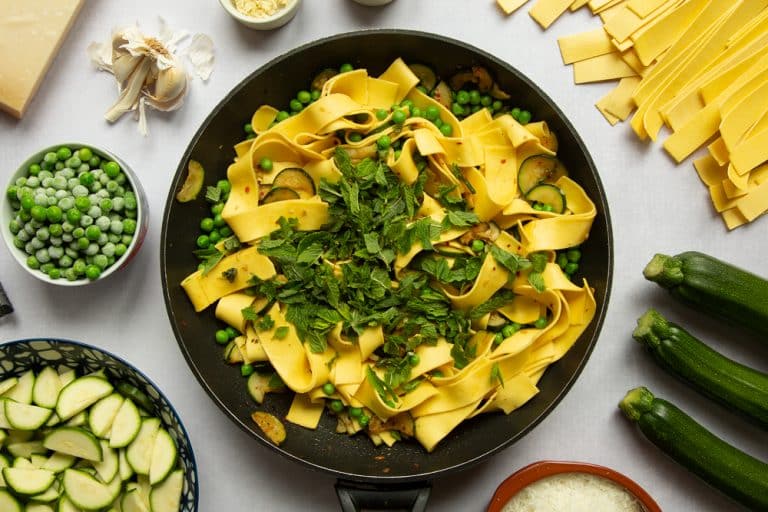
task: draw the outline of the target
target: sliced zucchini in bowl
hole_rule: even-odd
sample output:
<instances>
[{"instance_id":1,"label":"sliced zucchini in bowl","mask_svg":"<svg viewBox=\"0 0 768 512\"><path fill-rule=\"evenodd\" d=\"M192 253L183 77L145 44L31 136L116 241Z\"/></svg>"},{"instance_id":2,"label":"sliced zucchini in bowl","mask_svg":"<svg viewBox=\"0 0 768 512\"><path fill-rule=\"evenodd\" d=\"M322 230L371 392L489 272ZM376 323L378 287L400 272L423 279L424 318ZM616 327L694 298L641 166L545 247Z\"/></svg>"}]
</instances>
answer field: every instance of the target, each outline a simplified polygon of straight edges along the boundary
<instances>
[{"instance_id":1,"label":"sliced zucchini in bowl","mask_svg":"<svg viewBox=\"0 0 768 512\"><path fill-rule=\"evenodd\" d=\"M17 402L10 400L4 400L4 409L5 417L8 423L12 428L20 430L35 430L46 424L52 413L52 409Z\"/></svg>"},{"instance_id":2,"label":"sliced zucchini in bowl","mask_svg":"<svg viewBox=\"0 0 768 512\"><path fill-rule=\"evenodd\" d=\"M53 451L70 455L91 461L101 461L103 456L101 446L98 439L90 432L82 428L63 426L52 431L44 438L44 446Z\"/></svg>"},{"instance_id":3,"label":"sliced zucchini in bowl","mask_svg":"<svg viewBox=\"0 0 768 512\"><path fill-rule=\"evenodd\" d=\"M53 483L55 479L55 474L51 471L35 468L7 467L2 470L3 476L7 486L15 493L19 495L29 496L44 493Z\"/></svg>"},{"instance_id":4,"label":"sliced zucchini in bowl","mask_svg":"<svg viewBox=\"0 0 768 512\"><path fill-rule=\"evenodd\" d=\"M303 199L310 198L316 194L316 189L314 180L307 172L300 168L296 167L290 167L282 170L276 175L272 183L273 190L279 187L287 188L295 192Z\"/></svg>"},{"instance_id":5,"label":"sliced zucchini in bowl","mask_svg":"<svg viewBox=\"0 0 768 512\"><path fill-rule=\"evenodd\" d=\"M539 203L543 205L549 205L554 213L564 213L566 206L566 199L565 195L560 188L552 184L542 183L532 188L526 195L526 200L532 203Z\"/></svg>"},{"instance_id":6,"label":"sliced zucchini in bowl","mask_svg":"<svg viewBox=\"0 0 768 512\"><path fill-rule=\"evenodd\" d=\"M546 154L538 154L527 157L521 164L518 173L518 185L520 190L523 195L527 195L534 187L542 183L553 183L563 176L567 175L567 170L557 158Z\"/></svg>"}]
</instances>

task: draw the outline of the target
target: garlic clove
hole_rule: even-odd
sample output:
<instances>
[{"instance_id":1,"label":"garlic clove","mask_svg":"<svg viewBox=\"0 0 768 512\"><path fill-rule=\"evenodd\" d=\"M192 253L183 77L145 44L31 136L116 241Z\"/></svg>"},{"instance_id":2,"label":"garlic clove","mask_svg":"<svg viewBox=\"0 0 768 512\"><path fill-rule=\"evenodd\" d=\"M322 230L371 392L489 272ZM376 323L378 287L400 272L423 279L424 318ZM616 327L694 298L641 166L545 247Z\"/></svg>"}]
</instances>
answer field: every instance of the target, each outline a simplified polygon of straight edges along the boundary
<instances>
[{"instance_id":1,"label":"garlic clove","mask_svg":"<svg viewBox=\"0 0 768 512\"><path fill-rule=\"evenodd\" d=\"M143 59L139 65L131 75L127 81L126 85L121 91L117 101L105 114L105 118L110 122L114 122L118 119L125 113L137 107L138 101L145 79L149 72L152 62L148 59Z\"/></svg>"},{"instance_id":2,"label":"garlic clove","mask_svg":"<svg viewBox=\"0 0 768 512\"><path fill-rule=\"evenodd\" d=\"M156 101L162 103L175 99L182 93L186 91L187 83L187 75L184 69L179 65L159 71L153 90L148 95Z\"/></svg>"},{"instance_id":3,"label":"garlic clove","mask_svg":"<svg viewBox=\"0 0 768 512\"><path fill-rule=\"evenodd\" d=\"M133 56L129 53L125 52L126 53L121 53L116 56L113 55L113 61L112 68L114 76L121 88L127 81L142 62L144 61L145 57L137 57Z\"/></svg>"}]
</instances>

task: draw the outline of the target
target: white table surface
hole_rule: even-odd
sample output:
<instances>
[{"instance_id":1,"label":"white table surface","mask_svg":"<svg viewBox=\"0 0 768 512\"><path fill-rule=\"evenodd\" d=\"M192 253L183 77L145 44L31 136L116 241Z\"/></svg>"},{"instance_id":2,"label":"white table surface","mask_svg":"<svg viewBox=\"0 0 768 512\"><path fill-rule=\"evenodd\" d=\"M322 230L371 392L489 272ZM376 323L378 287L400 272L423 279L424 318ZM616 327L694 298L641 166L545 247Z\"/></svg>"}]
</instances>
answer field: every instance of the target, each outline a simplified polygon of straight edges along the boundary
<instances>
[{"instance_id":1,"label":"white table surface","mask_svg":"<svg viewBox=\"0 0 768 512\"><path fill-rule=\"evenodd\" d=\"M100 346L121 355L145 371L169 397L189 431L198 462L200 481L200 510L338 511L332 476L306 469L274 454L237 428L210 400L187 367L169 325L161 292L159 246L161 217L170 182L185 147L208 113L240 80L263 63L300 44L337 33L366 28L405 28L434 32L460 39L498 56L528 75L559 105L579 131L597 164L609 199L615 240L614 284L606 321L597 345L581 376L559 406L534 430L510 448L468 471L433 481L430 510L482 511L500 482L518 468L541 459L579 460L607 465L630 476L649 491L665 511L721 512L740 509L660 453L620 414L616 406L627 390L643 383L659 395L674 400L716 432L763 460L768 460L765 433L707 401L658 369L630 336L639 315L653 305L732 356L768 371L768 355L755 336L701 317L672 302L666 294L642 278L641 271L654 252L675 253L690 249L708 252L765 275L766 220L729 233L713 211L706 192L689 161L676 167L659 146L639 143L626 125L611 128L592 104L612 86L608 84L574 86L571 69L562 64L555 39L599 26L586 10L564 16L544 33L523 10L505 18L491 0L398 0L384 8L366 8L347 0L305 0L293 22L275 31L263 33L248 30L230 19L215 0L138 0L134 2L88 1L22 122L0 114L0 182L6 183L11 172L30 154L44 146L73 139L111 149L131 165L147 190L151 213L149 234L137 259L120 275L86 288L73 289L47 285L22 272L4 248L0 252L0 278L17 311L0 321L0 340L52 336L75 339ZM101 116L116 97L111 77L92 68L84 50L91 41L109 39L111 28L137 21L149 32L156 30L159 15L173 26L210 35L216 44L216 68L207 84L196 80L182 110L169 114L150 113L150 137L141 137L129 116L110 126Z\"/></svg>"}]
</instances>

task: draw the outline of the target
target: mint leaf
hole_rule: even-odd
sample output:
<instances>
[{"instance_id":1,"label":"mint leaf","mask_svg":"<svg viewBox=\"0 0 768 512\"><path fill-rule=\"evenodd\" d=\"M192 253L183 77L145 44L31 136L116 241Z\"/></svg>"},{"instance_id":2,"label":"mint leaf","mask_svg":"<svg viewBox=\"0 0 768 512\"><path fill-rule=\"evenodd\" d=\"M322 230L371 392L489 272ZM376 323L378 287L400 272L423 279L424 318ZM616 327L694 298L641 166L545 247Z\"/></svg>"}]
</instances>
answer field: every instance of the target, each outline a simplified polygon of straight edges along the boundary
<instances>
[{"instance_id":1,"label":"mint leaf","mask_svg":"<svg viewBox=\"0 0 768 512\"><path fill-rule=\"evenodd\" d=\"M504 382L502 374L497 362L492 365L490 377L492 382L496 380L503 389L504 386Z\"/></svg>"},{"instance_id":2,"label":"mint leaf","mask_svg":"<svg viewBox=\"0 0 768 512\"><path fill-rule=\"evenodd\" d=\"M258 320L258 315L255 310L251 307L250 306L242 309L241 312L242 315L245 320L248 321L254 322Z\"/></svg>"},{"instance_id":3,"label":"mint leaf","mask_svg":"<svg viewBox=\"0 0 768 512\"><path fill-rule=\"evenodd\" d=\"M271 316L267 314L260 320L255 324L256 328L260 331L267 331L271 329L274 325L274 321Z\"/></svg>"},{"instance_id":4,"label":"mint leaf","mask_svg":"<svg viewBox=\"0 0 768 512\"><path fill-rule=\"evenodd\" d=\"M527 269L531 265L528 260L505 250L493 244L490 249L490 253L498 263L509 271L514 274L521 270Z\"/></svg>"},{"instance_id":5,"label":"mint leaf","mask_svg":"<svg viewBox=\"0 0 768 512\"><path fill-rule=\"evenodd\" d=\"M469 315L470 319L477 319L481 318L487 314L497 310L513 300L515 295L511 290L501 290L487 301L476 306L470 310Z\"/></svg>"},{"instance_id":6,"label":"mint leaf","mask_svg":"<svg viewBox=\"0 0 768 512\"><path fill-rule=\"evenodd\" d=\"M528 281L531 286L539 293L543 292L546 289L543 274L539 272L531 271L528 276Z\"/></svg>"},{"instance_id":7,"label":"mint leaf","mask_svg":"<svg viewBox=\"0 0 768 512\"><path fill-rule=\"evenodd\" d=\"M531 263L531 267L533 272L542 272L545 270L547 262L547 255L543 253L533 253L529 255L529 259Z\"/></svg>"},{"instance_id":8,"label":"mint leaf","mask_svg":"<svg viewBox=\"0 0 768 512\"><path fill-rule=\"evenodd\" d=\"M237 269L233 267L222 272L222 277L224 277L228 282L233 283L237 275Z\"/></svg>"},{"instance_id":9,"label":"mint leaf","mask_svg":"<svg viewBox=\"0 0 768 512\"><path fill-rule=\"evenodd\" d=\"M480 222L477 216L474 212L470 212L455 210L449 210L443 221L443 225L447 228L454 227L466 227L471 226Z\"/></svg>"},{"instance_id":10,"label":"mint leaf","mask_svg":"<svg viewBox=\"0 0 768 512\"><path fill-rule=\"evenodd\" d=\"M372 255L377 255L381 250L379 243L378 235L375 233L367 233L363 235L366 250Z\"/></svg>"},{"instance_id":11,"label":"mint leaf","mask_svg":"<svg viewBox=\"0 0 768 512\"><path fill-rule=\"evenodd\" d=\"M208 186L206 189L205 199L212 203L217 203L221 201L221 189L217 187L213 186Z\"/></svg>"}]
</instances>

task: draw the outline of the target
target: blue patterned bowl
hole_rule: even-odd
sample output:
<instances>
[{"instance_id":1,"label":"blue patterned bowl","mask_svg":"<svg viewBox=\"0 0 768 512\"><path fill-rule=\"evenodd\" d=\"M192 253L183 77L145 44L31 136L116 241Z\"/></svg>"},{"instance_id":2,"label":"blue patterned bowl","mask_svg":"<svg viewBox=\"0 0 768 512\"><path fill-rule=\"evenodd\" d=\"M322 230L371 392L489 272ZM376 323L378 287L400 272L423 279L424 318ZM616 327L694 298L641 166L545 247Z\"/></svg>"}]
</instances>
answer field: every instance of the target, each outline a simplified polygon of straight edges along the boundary
<instances>
[{"instance_id":1,"label":"blue patterned bowl","mask_svg":"<svg viewBox=\"0 0 768 512\"><path fill-rule=\"evenodd\" d=\"M193 450L185 429L177 413L168 400L149 378L129 363L119 357L96 347L75 341L58 339L28 339L24 340L11 341L0 344L0 381L8 377L17 376L30 369L40 371L44 366L66 367L77 371L81 375L103 369L111 380L124 380L135 386L146 394L153 402L155 409L152 413L159 417L177 445L179 458L185 473L185 480L181 503L180 512L196 512L198 508L198 475Z\"/></svg>"}]
</instances>

